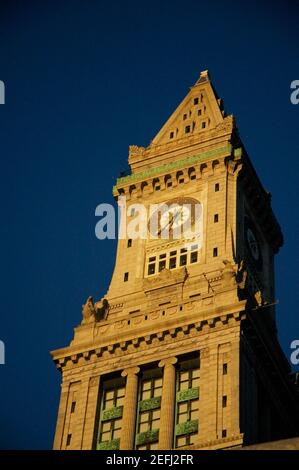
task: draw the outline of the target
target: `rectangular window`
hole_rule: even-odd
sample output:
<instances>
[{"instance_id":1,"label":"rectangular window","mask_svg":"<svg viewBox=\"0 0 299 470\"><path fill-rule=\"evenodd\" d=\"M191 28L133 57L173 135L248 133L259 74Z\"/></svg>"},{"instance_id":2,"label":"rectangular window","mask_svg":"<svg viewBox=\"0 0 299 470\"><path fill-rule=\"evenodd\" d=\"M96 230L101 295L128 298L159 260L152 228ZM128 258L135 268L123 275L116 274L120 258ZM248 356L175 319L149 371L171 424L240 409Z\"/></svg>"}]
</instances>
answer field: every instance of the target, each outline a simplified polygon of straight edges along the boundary
<instances>
[{"instance_id":1,"label":"rectangular window","mask_svg":"<svg viewBox=\"0 0 299 470\"><path fill-rule=\"evenodd\" d=\"M170 181L168 182L167 183L167 187L171 187L172 186L172 182Z\"/></svg>"},{"instance_id":2,"label":"rectangular window","mask_svg":"<svg viewBox=\"0 0 299 470\"><path fill-rule=\"evenodd\" d=\"M227 407L227 396L226 395L222 397L222 406L223 408Z\"/></svg>"},{"instance_id":3,"label":"rectangular window","mask_svg":"<svg viewBox=\"0 0 299 470\"><path fill-rule=\"evenodd\" d=\"M185 131L186 135L188 133L190 133L190 125L189 125L185 127Z\"/></svg>"},{"instance_id":4,"label":"rectangular window","mask_svg":"<svg viewBox=\"0 0 299 470\"><path fill-rule=\"evenodd\" d=\"M216 183L215 186L215 192L218 192L220 188L219 183Z\"/></svg>"},{"instance_id":5,"label":"rectangular window","mask_svg":"<svg viewBox=\"0 0 299 470\"><path fill-rule=\"evenodd\" d=\"M71 404L71 413L74 413L75 411L76 406L76 402L74 400Z\"/></svg>"},{"instance_id":6,"label":"rectangular window","mask_svg":"<svg viewBox=\"0 0 299 470\"><path fill-rule=\"evenodd\" d=\"M135 214L135 208L131 208L130 212L130 216L134 216Z\"/></svg>"},{"instance_id":7,"label":"rectangular window","mask_svg":"<svg viewBox=\"0 0 299 470\"><path fill-rule=\"evenodd\" d=\"M187 255L181 255L180 258L180 266L185 266L187 263Z\"/></svg>"},{"instance_id":8,"label":"rectangular window","mask_svg":"<svg viewBox=\"0 0 299 470\"><path fill-rule=\"evenodd\" d=\"M223 366L223 375L227 375L227 369L228 371L227 363L224 363Z\"/></svg>"},{"instance_id":9,"label":"rectangular window","mask_svg":"<svg viewBox=\"0 0 299 470\"><path fill-rule=\"evenodd\" d=\"M127 246L128 248L132 246L132 239L129 239L127 243Z\"/></svg>"},{"instance_id":10,"label":"rectangular window","mask_svg":"<svg viewBox=\"0 0 299 470\"><path fill-rule=\"evenodd\" d=\"M139 385L138 411L136 433L136 448L139 450L157 449L159 435L160 419L160 411L162 392L162 387L163 381L162 374L162 370L157 368L143 371L141 377ZM149 433L147 435L142 433Z\"/></svg>"},{"instance_id":11,"label":"rectangular window","mask_svg":"<svg viewBox=\"0 0 299 470\"><path fill-rule=\"evenodd\" d=\"M160 254L159 257L159 259L166 259L166 254Z\"/></svg>"},{"instance_id":12,"label":"rectangular window","mask_svg":"<svg viewBox=\"0 0 299 470\"><path fill-rule=\"evenodd\" d=\"M125 273L124 274L124 282L127 282L129 277L129 273L127 272Z\"/></svg>"},{"instance_id":13,"label":"rectangular window","mask_svg":"<svg viewBox=\"0 0 299 470\"><path fill-rule=\"evenodd\" d=\"M218 214L214 214L214 223L218 223L219 218Z\"/></svg>"},{"instance_id":14,"label":"rectangular window","mask_svg":"<svg viewBox=\"0 0 299 470\"><path fill-rule=\"evenodd\" d=\"M202 122L202 127L201 125L202 129L206 128L206 123L204 122Z\"/></svg>"},{"instance_id":15,"label":"rectangular window","mask_svg":"<svg viewBox=\"0 0 299 470\"><path fill-rule=\"evenodd\" d=\"M200 108L197 112L198 116L201 116L202 112L202 111Z\"/></svg>"},{"instance_id":16,"label":"rectangular window","mask_svg":"<svg viewBox=\"0 0 299 470\"><path fill-rule=\"evenodd\" d=\"M173 130L171 133L170 131L170 139L173 139L174 135L174 134Z\"/></svg>"},{"instance_id":17,"label":"rectangular window","mask_svg":"<svg viewBox=\"0 0 299 470\"><path fill-rule=\"evenodd\" d=\"M197 105L199 102L199 98L197 97L198 98L194 98L194 105Z\"/></svg>"},{"instance_id":18,"label":"rectangular window","mask_svg":"<svg viewBox=\"0 0 299 470\"><path fill-rule=\"evenodd\" d=\"M216 247L214 248L213 249L213 257L217 257L218 255L218 248Z\"/></svg>"},{"instance_id":19,"label":"rectangular window","mask_svg":"<svg viewBox=\"0 0 299 470\"><path fill-rule=\"evenodd\" d=\"M187 114L184 114L183 116L183 120L186 120L187 118Z\"/></svg>"},{"instance_id":20,"label":"rectangular window","mask_svg":"<svg viewBox=\"0 0 299 470\"><path fill-rule=\"evenodd\" d=\"M198 259L198 253L196 252L192 252L190 258L190 262L192 263L196 263Z\"/></svg>"},{"instance_id":21,"label":"rectangular window","mask_svg":"<svg viewBox=\"0 0 299 470\"><path fill-rule=\"evenodd\" d=\"M172 258L170 258L169 264L169 268L171 269L175 269L176 267L176 257Z\"/></svg>"},{"instance_id":22,"label":"rectangular window","mask_svg":"<svg viewBox=\"0 0 299 470\"><path fill-rule=\"evenodd\" d=\"M156 259L155 255L154 257L150 257L149 260L149 262L154 262Z\"/></svg>"},{"instance_id":23,"label":"rectangular window","mask_svg":"<svg viewBox=\"0 0 299 470\"><path fill-rule=\"evenodd\" d=\"M193 355L188 355L179 361L177 371L177 383L176 406L175 446L177 448L196 443L198 432L199 408L199 399L200 361L198 355L191 354Z\"/></svg>"},{"instance_id":24,"label":"rectangular window","mask_svg":"<svg viewBox=\"0 0 299 470\"><path fill-rule=\"evenodd\" d=\"M166 260L163 260L159 262L159 272L161 272L164 268L165 270L166 264Z\"/></svg>"},{"instance_id":25,"label":"rectangular window","mask_svg":"<svg viewBox=\"0 0 299 470\"><path fill-rule=\"evenodd\" d=\"M151 263L153 264L149 264L148 267L148 275L151 275L155 273L155 263Z\"/></svg>"},{"instance_id":26,"label":"rectangular window","mask_svg":"<svg viewBox=\"0 0 299 470\"><path fill-rule=\"evenodd\" d=\"M225 429L223 430L222 431L222 436L223 438L227 437L227 430Z\"/></svg>"},{"instance_id":27,"label":"rectangular window","mask_svg":"<svg viewBox=\"0 0 299 470\"><path fill-rule=\"evenodd\" d=\"M111 450L117 448L119 444L122 425L122 416L125 393L125 378L118 378L108 379L104 380L101 389L100 418L99 423L97 443L97 449L104 450Z\"/></svg>"},{"instance_id":28,"label":"rectangular window","mask_svg":"<svg viewBox=\"0 0 299 470\"><path fill-rule=\"evenodd\" d=\"M67 437L66 446L69 446L71 442L72 434L68 434Z\"/></svg>"}]
</instances>

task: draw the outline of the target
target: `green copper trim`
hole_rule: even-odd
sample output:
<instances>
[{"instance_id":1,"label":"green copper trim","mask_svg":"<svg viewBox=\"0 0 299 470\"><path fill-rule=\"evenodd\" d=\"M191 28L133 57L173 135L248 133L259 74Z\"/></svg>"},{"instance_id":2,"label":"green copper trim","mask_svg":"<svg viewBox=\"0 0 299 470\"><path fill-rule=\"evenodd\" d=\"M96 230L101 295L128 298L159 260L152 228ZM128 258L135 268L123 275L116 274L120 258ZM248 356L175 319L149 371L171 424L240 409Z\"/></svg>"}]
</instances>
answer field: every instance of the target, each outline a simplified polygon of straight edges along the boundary
<instances>
[{"instance_id":1,"label":"green copper trim","mask_svg":"<svg viewBox=\"0 0 299 470\"><path fill-rule=\"evenodd\" d=\"M176 433L176 436L184 435L186 434L190 434L198 431L198 420L191 420L193 421L188 421L184 423L177 424L175 429Z\"/></svg>"},{"instance_id":2,"label":"green copper trim","mask_svg":"<svg viewBox=\"0 0 299 470\"><path fill-rule=\"evenodd\" d=\"M97 450L118 450L120 445L120 438L109 441L105 441L105 442L98 443L97 448Z\"/></svg>"},{"instance_id":3,"label":"green copper trim","mask_svg":"<svg viewBox=\"0 0 299 470\"><path fill-rule=\"evenodd\" d=\"M138 434L136 437L136 445L142 445L146 443L153 442L157 441L159 436L159 429L153 429L155 430L151 430Z\"/></svg>"},{"instance_id":4,"label":"green copper trim","mask_svg":"<svg viewBox=\"0 0 299 470\"><path fill-rule=\"evenodd\" d=\"M240 147L235 149L234 150L234 156L237 157L241 157L242 155L242 148Z\"/></svg>"},{"instance_id":5,"label":"green copper trim","mask_svg":"<svg viewBox=\"0 0 299 470\"><path fill-rule=\"evenodd\" d=\"M129 175L121 178L117 178L116 184L113 188L113 190L117 189L117 186L132 182L135 182L150 177L154 176L160 173L164 173L171 170L180 168L180 167L198 162L206 159L211 157L218 156L224 153L232 153L232 144L227 144L226 146L204 152L176 161L166 164L138 173Z\"/></svg>"},{"instance_id":6,"label":"green copper trim","mask_svg":"<svg viewBox=\"0 0 299 470\"><path fill-rule=\"evenodd\" d=\"M161 397L152 397L154 398L147 399L139 402L139 410L141 411L145 411L160 408L161 402Z\"/></svg>"},{"instance_id":7,"label":"green copper trim","mask_svg":"<svg viewBox=\"0 0 299 470\"><path fill-rule=\"evenodd\" d=\"M197 387L198 388L193 388L177 392L177 402L182 402L190 400L197 399L199 396L199 388Z\"/></svg>"},{"instance_id":8,"label":"green copper trim","mask_svg":"<svg viewBox=\"0 0 299 470\"><path fill-rule=\"evenodd\" d=\"M114 407L103 411L101 419L103 421L109 420L122 417L123 409L122 405L118 407Z\"/></svg>"}]
</instances>

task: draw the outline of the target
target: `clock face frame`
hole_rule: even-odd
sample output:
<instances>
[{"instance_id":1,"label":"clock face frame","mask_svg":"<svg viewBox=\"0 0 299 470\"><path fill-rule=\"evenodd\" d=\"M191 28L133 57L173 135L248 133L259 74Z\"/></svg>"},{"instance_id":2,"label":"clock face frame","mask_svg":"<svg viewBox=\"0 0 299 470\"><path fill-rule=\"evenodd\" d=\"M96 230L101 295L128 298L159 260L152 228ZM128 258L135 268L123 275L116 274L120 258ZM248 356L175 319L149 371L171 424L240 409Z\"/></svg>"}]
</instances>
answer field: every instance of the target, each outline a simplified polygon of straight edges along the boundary
<instances>
[{"instance_id":1,"label":"clock face frame","mask_svg":"<svg viewBox=\"0 0 299 470\"><path fill-rule=\"evenodd\" d=\"M261 271L263 267L263 262L261 249L258 237L256 234L256 231L253 224L250 219L246 216L244 220L244 236L247 249L251 260L254 264L257 270Z\"/></svg>"},{"instance_id":2,"label":"clock face frame","mask_svg":"<svg viewBox=\"0 0 299 470\"><path fill-rule=\"evenodd\" d=\"M202 217L202 204L196 199L189 197L178 197L167 201L158 205L158 209L150 216L148 224L149 235L153 238L167 238L168 234L170 239L177 238L184 238L185 232L195 224L196 218L198 222Z\"/></svg>"}]
</instances>

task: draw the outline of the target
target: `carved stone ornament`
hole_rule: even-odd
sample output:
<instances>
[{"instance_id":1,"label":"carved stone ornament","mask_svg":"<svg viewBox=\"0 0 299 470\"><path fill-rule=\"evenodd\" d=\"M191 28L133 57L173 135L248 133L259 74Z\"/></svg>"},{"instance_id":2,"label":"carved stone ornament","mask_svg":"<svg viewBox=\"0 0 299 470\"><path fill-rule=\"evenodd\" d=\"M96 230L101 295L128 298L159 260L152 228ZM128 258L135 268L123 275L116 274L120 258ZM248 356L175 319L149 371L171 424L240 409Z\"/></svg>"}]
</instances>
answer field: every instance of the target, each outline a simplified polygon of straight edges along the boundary
<instances>
[{"instance_id":1,"label":"carved stone ornament","mask_svg":"<svg viewBox=\"0 0 299 470\"><path fill-rule=\"evenodd\" d=\"M96 316L96 310L94 304L93 297L91 296L89 296L85 304L83 305L82 306L82 316L83 318L81 324L88 324L94 322L95 322Z\"/></svg>"}]
</instances>

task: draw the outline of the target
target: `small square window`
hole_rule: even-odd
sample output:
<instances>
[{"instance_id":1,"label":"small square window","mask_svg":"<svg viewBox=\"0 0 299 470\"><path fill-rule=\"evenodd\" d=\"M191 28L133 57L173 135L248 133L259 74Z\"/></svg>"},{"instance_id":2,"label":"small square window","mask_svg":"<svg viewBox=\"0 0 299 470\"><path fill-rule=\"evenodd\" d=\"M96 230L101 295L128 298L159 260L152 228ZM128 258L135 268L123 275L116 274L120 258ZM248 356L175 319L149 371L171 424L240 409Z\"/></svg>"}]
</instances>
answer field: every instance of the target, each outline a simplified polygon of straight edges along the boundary
<instances>
[{"instance_id":1,"label":"small square window","mask_svg":"<svg viewBox=\"0 0 299 470\"><path fill-rule=\"evenodd\" d=\"M215 186L215 192L218 192L220 188L219 183L216 183Z\"/></svg>"},{"instance_id":2,"label":"small square window","mask_svg":"<svg viewBox=\"0 0 299 470\"><path fill-rule=\"evenodd\" d=\"M222 437L224 437L222 438L227 437L227 430L225 429L223 430L222 431Z\"/></svg>"},{"instance_id":3,"label":"small square window","mask_svg":"<svg viewBox=\"0 0 299 470\"><path fill-rule=\"evenodd\" d=\"M184 178L181 178L178 180L179 184L185 183L184 182Z\"/></svg>"},{"instance_id":4,"label":"small square window","mask_svg":"<svg viewBox=\"0 0 299 470\"><path fill-rule=\"evenodd\" d=\"M190 125L189 125L185 127L185 133L190 133L190 128L191 130Z\"/></svg>"},{"instance_id":5,"label":"small square window","mask_svg":"<svg viewBox=\"0 0 299 470\"><path fill-rule=\"evenodd\" d=\"M172 182L170 181L168 182L167 183L167 187L171 187L172 186Z\"/></svg>"},{"instance_id":6,"label":"small square window","mask_svg":"<svg viewBox=\"0 0 299 470\"><path fill-rule=\"evenodd\" d=\"M129 239L127 243L127 246L128 248L132 246L132 239Z\"/></svg>"},{"instance_id":7,"label":"small square window","mask_svg":"<svg viewBox=\"0 0 299 470\"><path fill-rule=\"evenodd\" d=\"M201 125L202 129L206 128L206 123L204 122L202 122L202 127Z\"/></svg>"},{"instance_id":8,"label":"small square window","mask_svg":"<svg viewBox=\"0 0 299 470\"><path fill-rule=\"evenodd\" d=\"M127 282L129 277L129 273L127 272L125 273L124 274L124 282Z\"/></svg>"},{"instance_id":9,"label":"small square window","mask_svg":"<svg viewBox=\"0 0 299 470\"><path fill-rule=\"evenodd\" d=\"M184 114L183 116L183 120L186 120L187 118L187 114Z\"/></svg>"},{"instance_id":10,"label":"small square window","mask_svg":"<svg viewBox=\"0 0 299 470\"><path fill-rule=\"evenodd\" d=\"M226 395L222 397L222 406L223 408L227 407L227 396Z\"/></svg>"},{"instance_id":11,"label":"small square window","mask_svg":"<svg viewBox=\"0 0 299 470\"><path fill-rule=\"evenodd\" d=\"M197 97L198 98L194 98L194 105L197 105L199 102L199 98Z\"/></svg>"},{"instance_id":12,"label":"small square window","mask_svg":"<svg viewBox=\"0 0 299 470\"><path fill-rule=\"evenodd\" d=\"M218 248L216 247L214 248L213 249L213 257L217 257L218 255Z\"/></svg>"},{"instance_id":13,"label":"small square window","mask_svg":"<svg viewBox=\"0 0 299 470\"><path fill-rule=\"evenodd\" d=\"M173 139L174 135L174 134L173 130L171 133L170 131L170 139Z\"/></svg>"},{"instance_id":14,"label":"small square window","mask_svg":"<svg viewBox=\"0 0 299 470\"><path fill-rule=\"evenodd\" d=\"M196 263L198 259L198 254L196 251L191 253L190 262L192 263Z\"/></svg>"},{"instance_id":15,"label":"small square window","mask_svg":"<svg viewBox=\"0 0 299 470\"><path fill-rule=\"evenodd\" d=\"M155 191L156 191L160 190L160 186L158 185L156 186L155 187Z\"/></svg>"},{"instance_id":16,"label":"small square window","mask_svg":"<svg viewBox=\"0 0 299 470\"><path fill-rule=\"evenodd\" d=\"M223 366L223 375L227 375L227 373L228 367L226 366L228 366L227 363L224 363Z\"/></svg>"},{"instance_id":17,"label":"small square window","mask_svg":"<svg viewBox=\"0 0 299 470\"><path fill-rule=\"evenodd\" d=\"M219 219L219 218L218 214L214 214L214 223L218 223Z\"/></svg>"}]
</instances>

